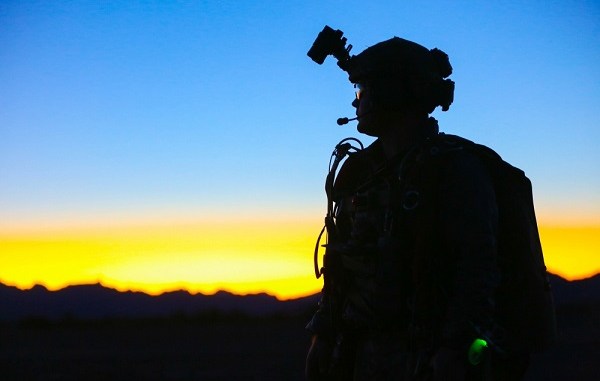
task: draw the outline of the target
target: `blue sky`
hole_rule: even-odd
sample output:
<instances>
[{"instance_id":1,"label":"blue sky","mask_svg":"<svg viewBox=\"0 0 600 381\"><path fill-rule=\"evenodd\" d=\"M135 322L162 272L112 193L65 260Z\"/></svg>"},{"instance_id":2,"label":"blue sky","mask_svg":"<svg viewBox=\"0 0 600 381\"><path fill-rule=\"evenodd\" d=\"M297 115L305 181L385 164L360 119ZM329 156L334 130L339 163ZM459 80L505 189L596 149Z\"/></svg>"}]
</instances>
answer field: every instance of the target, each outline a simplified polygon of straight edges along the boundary
<instances>
[{"instance_id":1,"label":"blue sky","mask_svg":"<svg viewBox=\"0 0 600 381\"><path fill-rule=\"evenodd\" d=\"M544 216L600 222L600 119L596 110L600 104L600 5L593 1L468 2L458 1L372 1L239 1L155 2L3 1L0 5L0 217L2 226L71 220L120 219L138 216L174 216L206 218L220 215L313 214L319 222L324 211L323 182L331 149L344 136L358 136L351 124L340 128L334 121L341 116L352 116L353 88L331 58L318 67L305 54L324 24L343 30L355 54L373 44L396 35L448 53L454 69L455 101L448 113L434 112L443 131L460 135L493 147L506 159L525 170L533 181L538 211Z\"/></svg>"}]
</instances>

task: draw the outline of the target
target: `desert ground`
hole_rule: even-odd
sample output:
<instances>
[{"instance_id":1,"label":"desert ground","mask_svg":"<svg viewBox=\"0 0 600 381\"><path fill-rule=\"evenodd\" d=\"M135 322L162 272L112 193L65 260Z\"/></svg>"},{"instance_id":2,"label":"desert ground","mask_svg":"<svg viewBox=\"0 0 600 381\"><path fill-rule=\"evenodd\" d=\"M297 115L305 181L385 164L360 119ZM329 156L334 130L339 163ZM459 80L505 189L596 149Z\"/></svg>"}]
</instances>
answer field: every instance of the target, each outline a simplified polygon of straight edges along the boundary
<instances>
[{"instance_id":1,"label":"desert ground","mask_svg":"<svg viewBox=\"0 0 600 381\"><path fill-rule=\"evenodd\" d=\"M241 316L233 317L205 317L199 318L176 317L158 320L105 321L87 322L72 321L50 322L33 320L0 324L0 379L7 381L16 380L215 380L257 380L303 380L304 359L309 339L303 328L307 317L245 318ZM559 310L560 340L554 348L534 357L526 380L600 380L600 309L579 307Z\"/></svg>"}]
</instances>

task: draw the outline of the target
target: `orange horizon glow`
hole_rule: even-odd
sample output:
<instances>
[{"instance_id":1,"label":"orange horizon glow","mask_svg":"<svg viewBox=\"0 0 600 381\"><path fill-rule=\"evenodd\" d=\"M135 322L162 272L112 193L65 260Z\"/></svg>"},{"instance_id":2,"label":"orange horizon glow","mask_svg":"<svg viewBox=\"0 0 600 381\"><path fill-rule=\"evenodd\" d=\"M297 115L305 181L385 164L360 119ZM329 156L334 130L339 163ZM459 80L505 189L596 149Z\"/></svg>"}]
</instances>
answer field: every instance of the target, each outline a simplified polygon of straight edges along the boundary
<instances>
[{"instance_id":1,"label":"orange horizon glow","mask_svg":"<svg viewBox=\"0 0 600 381\"><path fill-rule=\"evenodd\" d=\"M23 289L39 284L53 291L70 285L99 283L118 290L142 291L153 295L181 289L194 293L212 294L220 290L241 294L267 293L282 299L298 298L317 292L321 286L312 273L312 250L320 227L318 222L301 220L291 221L230 221L165 224L71 227L64 229L23 230L0 234L0 282Z\"/></svg>"},{"instance_id":2,"label":"orange horizon glow","mask_svg":"<svg viewBox=\"0 0 600 381\"><path fill-rule=\"evenodd\" d=\"M294 220L231 221L110 226L95 226L13 231L0 230L0 282L26 290L38 284L54 291L72 285L99 283L107 287L122 291L139 291L154 295L182 289L191 293L213 294L220 290L242 295L248 294L267 293L283 300L296 298L316 293L321 289L322 280L316 280L313 273L312 256L316 238L321 227L318 218ZM548 270L568 280L583 279L600 272L600 225L586 226L557 226L540 224L540 234Z\"/></svg>"}]
</instances>

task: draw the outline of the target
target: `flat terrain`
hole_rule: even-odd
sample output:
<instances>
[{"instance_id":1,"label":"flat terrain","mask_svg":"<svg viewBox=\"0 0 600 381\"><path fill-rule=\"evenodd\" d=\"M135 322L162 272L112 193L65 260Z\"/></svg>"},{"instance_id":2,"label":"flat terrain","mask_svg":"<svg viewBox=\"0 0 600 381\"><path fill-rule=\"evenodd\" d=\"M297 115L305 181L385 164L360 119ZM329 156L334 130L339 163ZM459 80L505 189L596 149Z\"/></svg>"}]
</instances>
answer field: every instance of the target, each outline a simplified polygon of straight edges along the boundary
<instances>
[{"instance_id":1,"label":"flat terrain","mask_svg":"<svg viewBox=\"0 0 600 381\"><path fill-rule=\"evenodd\" d=\"M52 323L34 321L0 325L0 379L5 381L16 380L221 380L227 381L242 380L303 380L304 359L309 339L303 328L306 318L289 318L247 319L238 317L213 319L178 319L85 323L72 322ZM527 380L600 380L600 314L598 309L575 308L561 311L559 318L561 338L557 346L541 355L535 355Z\"/></svg>"}]
</instances>

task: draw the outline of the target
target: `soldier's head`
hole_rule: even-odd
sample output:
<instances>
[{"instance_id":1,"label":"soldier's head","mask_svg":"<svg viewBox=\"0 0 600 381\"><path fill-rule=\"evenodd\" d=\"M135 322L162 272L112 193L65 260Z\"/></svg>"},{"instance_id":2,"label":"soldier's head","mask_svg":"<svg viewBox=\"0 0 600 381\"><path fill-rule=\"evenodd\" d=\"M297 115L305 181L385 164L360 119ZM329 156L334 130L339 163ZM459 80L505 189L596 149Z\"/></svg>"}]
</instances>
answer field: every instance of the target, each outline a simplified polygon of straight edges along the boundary
<instances>
[{"instance_id":1,"label":"soldier's head","mask_svg":"<svg viewBox=\"0 0 600 381\"><path fill-rule=\"evenodd\" d=\"M349 75L349 79L357 89L357 96L353 103L359 117L358 131L373 136L380 136L381 129L392 123L394 119L407 117L427 119L436 107L441 106L443 111L447 111L453 100L454 82L447 78L453 72L447 55L439 49L429 49L408 40L395 37L368 48L358 55L350 57L339 64Z\"/></svg>"}]
</instances>

